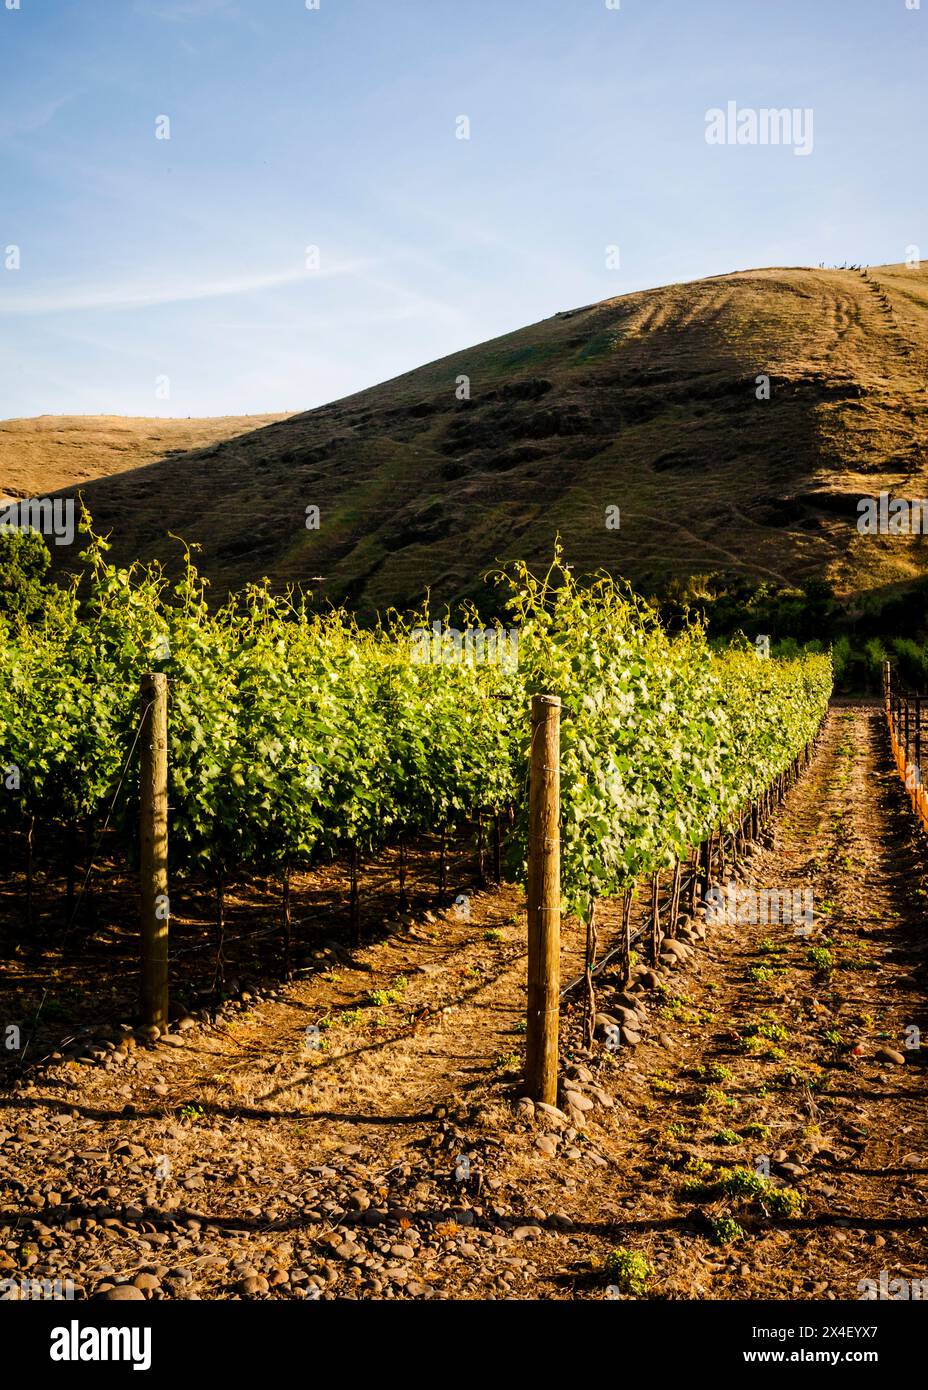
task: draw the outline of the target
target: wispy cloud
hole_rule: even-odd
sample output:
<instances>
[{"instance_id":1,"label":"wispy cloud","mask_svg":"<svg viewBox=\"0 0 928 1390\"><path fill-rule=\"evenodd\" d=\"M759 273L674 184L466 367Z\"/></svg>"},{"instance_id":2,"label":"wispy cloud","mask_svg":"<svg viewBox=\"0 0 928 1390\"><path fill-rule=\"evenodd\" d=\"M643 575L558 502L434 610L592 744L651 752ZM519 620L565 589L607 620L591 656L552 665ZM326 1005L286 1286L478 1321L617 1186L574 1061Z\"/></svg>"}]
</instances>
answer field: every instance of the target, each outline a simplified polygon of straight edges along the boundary
<instances>
[{"instance_id":1,"label":"wispy cloud","mask_svg":"<svg viewBox=\"0 0 928 1390\"><path fill-rule=\"evenodd\" d=\"M76 94L66 94L0 119L0 144L22 135L31 133L50 124L58 112Z\"/></svg>"},{"instance_id":2,"label":"wispy cloud","mask_svg":"<svg viewBox=\"0 0 928 1390\"><path fill-rule=\"evenodd\" d=\"M320 270L290 269L260 274L239 274L211 280L188 280L158 283L53 287L30 293L0 296L0 314L49 314L102 309L128 309L258 293L289 285L362 272L368 262L357 261L334 264Z\"/></svg>"}]
</instances>

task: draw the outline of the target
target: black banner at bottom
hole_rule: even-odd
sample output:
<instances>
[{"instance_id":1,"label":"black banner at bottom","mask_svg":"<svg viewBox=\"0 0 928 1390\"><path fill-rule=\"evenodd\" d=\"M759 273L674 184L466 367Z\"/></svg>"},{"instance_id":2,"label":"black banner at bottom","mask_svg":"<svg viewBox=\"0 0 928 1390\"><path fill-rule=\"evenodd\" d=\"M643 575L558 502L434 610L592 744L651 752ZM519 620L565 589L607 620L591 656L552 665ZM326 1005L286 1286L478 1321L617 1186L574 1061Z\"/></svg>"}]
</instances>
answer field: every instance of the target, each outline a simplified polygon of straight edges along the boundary
<instances>
[{"instance_id":1,"label":"black banner at bottom","mask_svg":"<svg viewBox=\"0 0 928 1390\"><path fill-rule=\"evenodd\" d=\"M373 1359L387 1368L395 1355L401 1362L433 1353L445 1379L471 1378L482 1369L480 1346L491 1352L495 1367L509 1363L525 1372L535 1350L544 1354L574 1335L610 1339L577 1343L593 1356L637 1346L651 1372L741 1373L748 1382L757 1370L805 1367L835 1371L839 1379L851 1368L863 1368L876 1378L917 1365L925 1323L924 1304L917 1300L811 1303L672 1302L604 1299L600 1301L395 1303L346 1300L291 1302L188 1301L120 1307L101 1302L25 1302L0 1304L0 1343L3 1347L6 1379L13 1358L20 1374L38 1373L66 1383L76 1375L149 1374L215 1372L230 1375L237 1384L251 1368L274 1372L291 1363L311 1374L320 1357L340 1359L347 1369Z\"/></svg>"}]
</instances>

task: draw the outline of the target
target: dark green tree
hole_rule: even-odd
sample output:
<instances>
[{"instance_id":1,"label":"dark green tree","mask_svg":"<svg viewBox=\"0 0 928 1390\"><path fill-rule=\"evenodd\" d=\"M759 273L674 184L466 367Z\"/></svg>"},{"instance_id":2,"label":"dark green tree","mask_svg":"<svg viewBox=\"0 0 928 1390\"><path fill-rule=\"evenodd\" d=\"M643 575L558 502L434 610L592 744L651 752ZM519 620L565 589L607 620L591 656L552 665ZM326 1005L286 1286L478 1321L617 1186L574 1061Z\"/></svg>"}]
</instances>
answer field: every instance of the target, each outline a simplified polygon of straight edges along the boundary
<instances>
[{"instance_id":1,"label":"dark green tree","mask_svg":"<svg viewBox=\"0 0 928 1390\"><path fill-rule=\"evenodd\" d=\"M30 530L5 529L0 525L0 614L20 615L28 621L38 616L47 606L49 593L48 574L50 555L42 536L37 532Z\"/></svg>"}]
</instances>

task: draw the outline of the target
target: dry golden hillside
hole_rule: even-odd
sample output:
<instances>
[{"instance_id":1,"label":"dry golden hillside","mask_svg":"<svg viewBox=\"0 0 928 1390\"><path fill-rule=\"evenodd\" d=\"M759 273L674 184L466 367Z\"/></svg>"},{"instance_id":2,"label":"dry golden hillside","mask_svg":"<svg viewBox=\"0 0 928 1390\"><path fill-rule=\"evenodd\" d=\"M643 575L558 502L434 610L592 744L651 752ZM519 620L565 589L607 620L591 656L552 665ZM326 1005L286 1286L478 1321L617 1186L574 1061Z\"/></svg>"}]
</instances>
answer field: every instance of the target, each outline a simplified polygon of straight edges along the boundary
<instances>
[{"instance_id":1,"label":"dry golden hillside","mask_svg":"<svg viewBox=\"0 0 928 1390\"><path fill-rule=\"evenodd\" d=\"M87 482L210 445L283 418L277 415L182 419L108 416L45 416L0 421L0 498L43 496L60 489L80 486Z\"/></svg>"},{"instance_id":2,"label":"dry golden hillside","mask_svg":"<svg viewBox=\"0 0 928 1390\"><path fill-rule=\"evenodd\" d=\"M173 455L131 471L109 469L89 447L87 470L112 472L82 489L99 526L112 533L118 558L176 554L169 531L203 543L202 567L221 589L267 574L277 584L325 576L316 589L364 609L417 602L428 585L441 600L476 592L480 574L501 557L542 561L559 531L571 559L581 570L605 565L646 589L674 577L723 570L781 582L826 576L842 594L901 585L926 572L928 552L921 538L860 536L856 531L857 499L884 489L911 497L928 495L928 269L887 266L867 270L761 269L627 295L574 310L469 349L317 410L219 439L233 421L202 422L217 434L185 450L180 421ZM320 530L306 528L306 507L320 507ZM760 375L770 376L770 400L756 398ZM609 507L620 508L620 530L606 528ZM470 399L460 399L462 376L469 380Z\"/></svg>"}]
</instances>

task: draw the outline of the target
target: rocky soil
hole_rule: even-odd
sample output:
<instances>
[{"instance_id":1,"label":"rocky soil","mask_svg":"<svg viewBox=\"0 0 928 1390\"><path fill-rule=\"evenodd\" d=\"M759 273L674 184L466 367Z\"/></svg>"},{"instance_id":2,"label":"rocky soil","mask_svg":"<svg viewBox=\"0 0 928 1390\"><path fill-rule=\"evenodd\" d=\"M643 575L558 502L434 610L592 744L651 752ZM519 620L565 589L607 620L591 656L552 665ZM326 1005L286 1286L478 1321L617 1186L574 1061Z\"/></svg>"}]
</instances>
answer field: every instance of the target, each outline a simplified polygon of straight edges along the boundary
<instances>
[{"instance_id":1,"label":"rocky soil","mask_svg":"<svg viewBox=\"0 0 928 1390\"><path fill-rule=\"evenodd\" d=\"M557 1108L518 1098L525 1011L525 916L515 888L469 893L468 909L418 915L365 949L320 946L311 974L285 987L244 989L218 1016L188 1014L159 1037L124 1024L96 1031L32 1069L0 1099L0 1285L3 1298L27 1297L34 1281L71 1281L75 1297L115 1300L351 1298L408 1299L589 1298L858 1298L862 1279L928 1277L928 1081L920 1039L928 1035L924 851L890 760L878 710L833 709L812 766L740 869L740 888L813 891L814 923L686 920L655 966L638 959L626 988L608 967L598 981L597 1037L590 1051L581 1046L580 997L567 995L562 1024L562 1084ZM564 982L581 970L582 931L565 924ZM635 1286L608 1257L617 1249L642 1257L646 1287ZM601 951L615 941L618 913L603 913Z\"/></svg>"}]
</instances>

